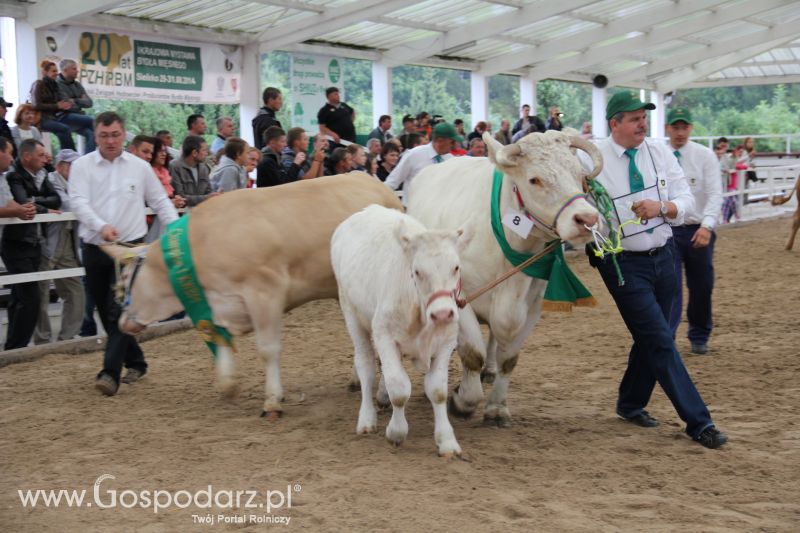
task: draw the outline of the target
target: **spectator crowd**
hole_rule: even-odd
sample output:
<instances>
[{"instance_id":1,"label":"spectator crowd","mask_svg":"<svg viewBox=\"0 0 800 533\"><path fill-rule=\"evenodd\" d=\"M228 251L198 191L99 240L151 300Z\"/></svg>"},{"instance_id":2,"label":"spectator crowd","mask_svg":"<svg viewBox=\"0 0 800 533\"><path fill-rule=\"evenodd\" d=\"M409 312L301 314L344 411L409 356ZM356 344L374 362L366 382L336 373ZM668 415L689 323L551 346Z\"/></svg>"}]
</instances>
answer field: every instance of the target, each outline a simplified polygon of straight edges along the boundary
<instances>
[{"instance_id":1,"label":"spectator crowd","mask_svg":"<svg viewBox=\"0 0 800 533\"><path fill-rule=\"evenodd\" d=\"M468 133L461 118L447 123L442 116L425 112L403 116L399 131L393 130L392 116L382 115L363 146L356 143L355 110L342 100L338 87L327 88L326 101L317 114L319 131L310 132L298 127L285 128L277 117L284 103L281 90L269 86L262 94L263 105L252 121L253 146L236 134L236 121L229 116L209 117L194 113L186 118L186 132L159 131L124 138L124 117L118 117L121 130L96 131L97 120L85 113L94 103L78 80L78 64L68 58L57 63L41 61L41 77L32 85L28 101L17 106L0 99L0 216L31 220L35 214L71 212L70 191L71 167L80 158L90 157L99 143L127 142L126 155L144 161L174 209L191 208L218 195L245 188L277 186L295 181L356 171L367 173L396 190L406 187L423 167L455 157L483 157L488 154L483 136L487 131L499 144L508 145L531 133L562 129L564 114L554 105L545 120L531 113L531 106L523 105L518 120L502 119L496 132L489 121L478 121ZM8 310L9 322L5 350L27 346L32 339L36 344L97 334L94 316L95 302L87 285L76 278L55 279L55 288L63 303L61 327L57 334L52 333L47 308L50 298L50 281L13 284ZM78 232L79 220L5 226L0 243L0 255L9 274L22 274L79 267L82 263L82 238ZM715 148L726 190L736 190L740 171L753 180L753 142L749 139L729 153L727 139L720 138ZM148 216L146 242L157 239L166 229L157 217ZM735 198L726 198L722 216L726 222L739 213ZM46 147L46 132L58 139L60 150L53 155ZM86 155L78 153L73 135L83 136ZM581 135L591 139L591 126L585 123ZM10 127L6 115L13 110L15 126ZM213 140L208 143L209 123L214 127Z\"/></svg>"}]
</instances>

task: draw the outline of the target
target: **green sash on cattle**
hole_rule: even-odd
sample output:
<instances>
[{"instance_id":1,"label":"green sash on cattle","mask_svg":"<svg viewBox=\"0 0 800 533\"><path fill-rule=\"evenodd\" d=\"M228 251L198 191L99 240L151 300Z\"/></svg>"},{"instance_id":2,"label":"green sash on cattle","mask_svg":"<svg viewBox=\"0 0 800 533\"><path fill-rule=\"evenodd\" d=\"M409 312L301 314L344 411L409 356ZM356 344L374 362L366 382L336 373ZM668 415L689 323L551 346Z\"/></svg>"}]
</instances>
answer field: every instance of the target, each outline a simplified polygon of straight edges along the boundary
<instances>
[{"instance_id":1,"label":"green sash on cattle","mask_svg":"<svg viewBox=\"0 0 800 533\"><path fill-rule=\"evenodd\" d=\"M571 311L574 305L583 306L596 306L596 300L569 268L565 260L562 249L560 245L551 252L521 271L530 276L548 281L544 296L543 309L553 311ZM500 209L500 194L502 187L503 175L499 170L495 169L493 177L493 185L491 203L491 221L494 235L506 258L513 266L518 266L533 255L514 250L507 241L501 220Z\"/></svg>"},{"instance_id":2,"label":"green sash on cattle","mask_svg":"<svg viewBox=\"0 0 800 533\"><path fill-rule=\"evenodd\" d=\"M161 245L168 272L168 276L174 291L183 305L194 326L212 353L216 358L217 352L217 346L225 346L233 348L232 336L227 329L218 326L213 323L213 317L203 289L199 282L193 261L189 241L189 213L168 226L167 230L161 239Z\"/></svg>"}]
</instances>

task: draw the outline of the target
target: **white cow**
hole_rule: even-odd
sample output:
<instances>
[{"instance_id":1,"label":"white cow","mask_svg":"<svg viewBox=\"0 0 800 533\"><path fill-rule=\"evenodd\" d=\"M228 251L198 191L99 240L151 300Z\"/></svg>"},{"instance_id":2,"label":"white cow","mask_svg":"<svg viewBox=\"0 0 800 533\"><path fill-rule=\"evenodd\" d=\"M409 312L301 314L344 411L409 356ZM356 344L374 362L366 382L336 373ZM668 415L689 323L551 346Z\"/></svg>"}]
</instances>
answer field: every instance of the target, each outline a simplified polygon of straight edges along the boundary
<instances>
[{"instance_id":1,"label":"white cow","mask_svg":"<svg viewBox=\"0 0 800 533\"><path fill-rule=\"evenodd\" d=\"M600 214L581 196L583 178L593 178L602 167L602 158L594 145L576 135L554 131L529 135L506 147L485 133L483 137L489 151L489 158L455 158L441 164L428 167L416 176L409 192L408 212L429 228L454 229L472 223L474 230L473 244L462 256L462 287L466 295L490 282L511 268L494 237L490 221L490 203L494 169L500 170L504 175L500 204L501 215L511 208L533 214L541 221L525 239L506 229L506 238L513 249L531 254L543 249L546 242L558 237L580 247L591 239L591 234L585 227L596 223ZM546 282L523 274L517 274L474 301L460 313L459 353L463 364L462 380L450 400L451 411L462 416L470 416L483 398L481 383L482 368L494 383L484 411L484 422L509 427L511 419L506 402L511 373L517 363L519 350L539 319ZM595 167L592 175L587 176L574 151L575 147L584 150L592 157ZM491 332L488 349L482 338L478 320L488 324Z\"/></svg>"},{"instance_id":2,"label":"white cow","mask_svg":"<svg viewBox=\"0 0 800 533\"><path fill-rule=\"evenodd\" d=\"M446 405L449 361L457 342L459 314L455 299L460 276L459 254L470 238L462 231L428 231L414 219L397 211L375 205L351 216L335 230L331 243L331 261L338 284L340 303L355 350L355 366L361 385L362 399L356 431L360 434L376 432L377 419L372 393L376 371L375 350L379 354L386 391L393 407L392 418L386 429L386 438L397 446L404 441L408 431L404 410L411 393L411 383L402 365L401 356L409 356L417 369L425 374L425 392L433 407L435 419L435 439L440 456L460 455L461 451L448 418Z\"/></svg>"}]
</instances>

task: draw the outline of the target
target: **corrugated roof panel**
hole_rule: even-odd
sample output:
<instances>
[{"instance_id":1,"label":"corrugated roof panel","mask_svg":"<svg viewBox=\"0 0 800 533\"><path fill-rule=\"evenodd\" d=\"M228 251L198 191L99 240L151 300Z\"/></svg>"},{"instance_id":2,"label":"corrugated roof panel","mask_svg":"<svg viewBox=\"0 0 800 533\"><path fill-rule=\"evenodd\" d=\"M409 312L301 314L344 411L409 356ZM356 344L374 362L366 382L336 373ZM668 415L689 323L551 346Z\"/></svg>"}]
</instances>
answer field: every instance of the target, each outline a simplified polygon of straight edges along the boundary
<instances>
[{"instance_id":1,"label":"corrugated roof panel","mask_svg":"<svg viewBox=\"0 0 800 533\"><path fill-rule=\"evenodd\" d=\"M766 75L771 76L776 76L783 75L783 72L780 66L776 65L764 65L760 67L761 71Z\"/></svg>"},{"instance_id":2,"label":"corrugated roof panel","mask_svg":"<svg viewBox=\"0 0 800 533\"><path fill-rule=\"evenodd\" d=\"M319 36L318 39L328 41L359 46L365 46L380 49L389 49L404 42L423 38L439 34L424 30L413 30L408 28L378 23L362 22L337 31Z\"/></svg>"},{"instance_id":3,"label":"corrugated roof panel","mask_svg":"<svg viewBox=\"0 0 800 533\"><path fill-rule=\"evenodd\" d=\"M785 65L781 65L781 68L784 73L788 75L796 75L800 74L800 65L796 64L787 64Z\"/></svg>"},{"instance_id":4,"label":"corrugated roof panel","mask_svg":"<svg viewBox=\"0 0 800 533\"><path fill-rule=\"evenodd\" d=\"M772 24L780 24L800 20L800 11L798 11L796 2L793 4L777 8L754 16L753 19Z\"/></svg>"},{"instance_id":5,"label":"corrugated roof panel","mask_svg":"<svg viewBox=\"0 0 800 533\"><path fill-rule=\"evenodd\" d=\"M675 3L670 0L641 0L637 1L625 0L603 0L581 8L574 11L576 13L584 13L591 16L606 19L610 21L644 12L651 9Z\"/></svg>"},{"instance_id":6,"label":"corrugated roof panel","mask_svg":"<svg viewBox=\"0 0 800 533\"><path fill-rule=\"evenodd\" d=\"M559 38L567 37L574 34L602 26L596 22L582 21L565 17L557 16L538 21L503 33L503 35L510 36L514 36L543 41Z\"/></svg>"},{"instance_id":7,"label":"corrugated roof panel","mask_svg":"<svg viewBox=\"0 0 800 533\"><path fill-rule=\"evenodd\" d=\"M714 42L730 39L737 36L743 36L764 29L764 27L744 21L740 20L698 32L697 37Z\"/></svg>"},{"instance_id":8,"label":"corrugated roof panel","mask_svg":"<svg viewBox=\"0 0 800 533\"><path fill-rule=\"evenodd\" d=\"M462 58L467 58L479 61L484 61L509 53L515 52L524 48L524 45L516 45L512 43L490 39L484 39L476 42L475 45L457 52L452 55Z\"/></svg>"},{"instance_id":9,"label":"corrugated roof panel","mask_svg":"<svg viewBox=\"0 0 800 533\"><path fill-rule=\"evenodd\" d=\"M790 49L784 48L778 48L771 51L771 54L774 59L780 61L791 61L798 59L794 55Z\"/></svg>"}]
</instances>

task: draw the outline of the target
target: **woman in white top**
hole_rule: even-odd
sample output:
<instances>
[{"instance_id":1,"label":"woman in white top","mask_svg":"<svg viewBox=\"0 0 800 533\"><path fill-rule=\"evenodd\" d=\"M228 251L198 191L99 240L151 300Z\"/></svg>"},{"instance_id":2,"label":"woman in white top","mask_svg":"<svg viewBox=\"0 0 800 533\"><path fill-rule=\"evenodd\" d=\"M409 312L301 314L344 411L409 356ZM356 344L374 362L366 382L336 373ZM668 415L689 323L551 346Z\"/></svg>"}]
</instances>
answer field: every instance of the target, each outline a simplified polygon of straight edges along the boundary
<instances>
[{"instance_id":1,"label":"woman in white top","mask_svg":"<svg viewBox=\"0 0 800 533\"><path fill-rule=\"evenodd\" d=\"M31 104L21 104L18 109L15 117L15 121L17 125L11 128L11 135L18 150L23 140L32 139L42 142L42 134L36 126L40 119L40 113L35 110Z\"/></svg>"}]
</instances>

